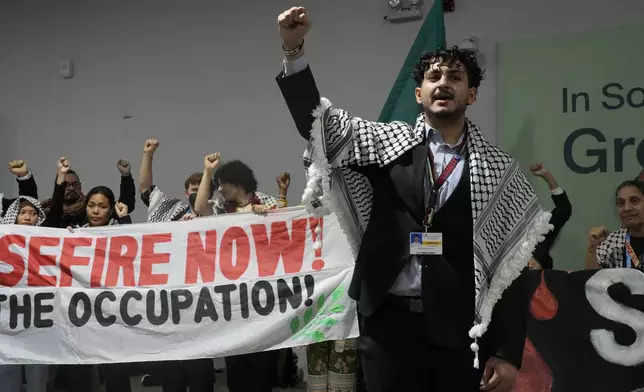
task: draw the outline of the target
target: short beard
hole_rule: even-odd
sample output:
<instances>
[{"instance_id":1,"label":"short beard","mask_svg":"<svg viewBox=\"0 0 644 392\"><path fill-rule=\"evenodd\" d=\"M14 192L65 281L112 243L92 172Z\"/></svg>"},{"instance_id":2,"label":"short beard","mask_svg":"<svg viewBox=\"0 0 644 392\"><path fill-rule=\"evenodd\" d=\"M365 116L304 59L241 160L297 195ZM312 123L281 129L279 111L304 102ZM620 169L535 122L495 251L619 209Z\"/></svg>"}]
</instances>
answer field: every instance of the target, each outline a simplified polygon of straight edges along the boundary
<instances>
[{"instance_id":1,"label":"short beard","mask_svg":"<svg viewBox=\"0 0 644 392\"><path fill-rule=\"evenodd\" d=\"M459 106L452 111L446 112L447 111L434 112L429 109L425 108L424 107L424 111L428 119L432 120L436 120L437 122L444 123L448 123L456 121L461 119L464 115L468 106Z\"/></svg>"}]
</instances>

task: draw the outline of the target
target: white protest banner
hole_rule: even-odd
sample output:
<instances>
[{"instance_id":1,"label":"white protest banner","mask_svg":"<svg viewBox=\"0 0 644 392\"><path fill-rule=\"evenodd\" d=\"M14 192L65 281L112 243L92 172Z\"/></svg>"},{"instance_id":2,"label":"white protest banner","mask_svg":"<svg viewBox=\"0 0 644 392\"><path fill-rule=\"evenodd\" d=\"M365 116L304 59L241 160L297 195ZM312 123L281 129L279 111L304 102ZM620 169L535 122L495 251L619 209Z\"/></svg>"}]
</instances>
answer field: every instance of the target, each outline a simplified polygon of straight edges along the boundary
<instances>
[{"instance_id":1,"label":"white protest banner","mask_svg":"<svg viewBox=\"0 0 644 392\"><path fill-rule=\"evenodd\" d=\"M321 218L310 218L302 207L273 211L267 216L235 214L177 222L115 226L70 231L15 225L0 225L0 364L46 363L51 364L78 364L172 360L228 356L359 336L355 303L346 295L354 266L350 249L334 215Z\"/></svg>"}]
</instances>

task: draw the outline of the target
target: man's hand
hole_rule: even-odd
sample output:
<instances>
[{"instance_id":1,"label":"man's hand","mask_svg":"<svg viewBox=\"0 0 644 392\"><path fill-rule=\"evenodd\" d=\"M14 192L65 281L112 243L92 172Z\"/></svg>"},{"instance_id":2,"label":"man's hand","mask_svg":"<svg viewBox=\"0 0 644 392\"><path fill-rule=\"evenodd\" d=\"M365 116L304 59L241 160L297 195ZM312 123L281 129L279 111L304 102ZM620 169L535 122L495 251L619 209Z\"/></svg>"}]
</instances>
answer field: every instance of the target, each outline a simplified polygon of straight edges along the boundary
<instances>
[{"instance_id":1,"label":"man's hand","mask_svg":"<svg viewBox=\"0 0 644 392\"><path fill-rule=\"evenodd\" d=\"M156 151L159 146L159 141L155 139L149 139L145 142L144 149L144 153L154 154L155 150Z\"/></svg>"},{"instance_id":2,"label":"man's hand","mask_svg":"<svg viewBox=\"0 0 644 392\"><path fill-rule=\"evenodd\" d=\"M602 242L606 240L608 236L608 232L606 228L602 226L598 226L596 227L592 227L589 232L588 243L588 247L590 251L594 251Z\"/></svg>"},{"instance_id":3,"label":"man's hand","mask_svg":"<svg viewBox=\"0 0 644 392\"><path fill-rule=\"evenodd\" d=\"M290 185L290 174L286 172L285 173L281 173L276 179L280 195L286 196L288 189Z\"/></svg>"},{"instance_id":4,"label":"man's hand","mask_svg":"<svg viewBox=\"0 0 644 392\"><path fill-rule=\"evenodd\" d=\"M484 391L501 392L509 392L513 390L518 373L518 371L516 367L508 362L492 356L487 363L482 377L480 390Z\"/></svg>"},{"instance_id":5,"label":"man's hand","mask_svg":"<svg viewBox=\"0 0 644 392\"><path fill-rule=\"evenodd\" d=\"M206 156L204 160L204 168L207 170L216 170L220 163L221 155L221 154L217 152Z\"/></svg>"},{"instance_id":6,"label":"man's hand","mask_svg":"<svg viewBox=\"0 0 644 392\"><path fill-rule=\"evenodd\" d=\"M25 161L21 160L15 160L8 163L8 167L9 171L17 177L23 177L29 174L29 169Z\"/></svg>"},{"instance_id":7,"label":"man's hand","mask_svg":"<svg viewBox=\"0 0 644 392\"><path fill-rule=\"evenodd\" d=\"M129 212L128 210L128 206L125 204L121 202L117 202L115 206L115 211L118 217L122 219L123 218L127 216Z\"/></svg>"},{"instance_id":8,"label":"man's hand","mask_svg":"<svg viewBox=\"0 0 644 392\"><path fill-rule=\"evenodd\" d=\"M68 160L64 157L60 157L57 162L57 173L64 175L68 173L71 168L71 165Z\"/></svg>"},{"instance_id":9,"label":"man's hand","mask_svg":"<svg viewBox=\"0 0 644 392\"><path fill-rule=\"evenodd\" d=\"M117 168L121 174L121 175L126 176L131 174L131 163L125 160L121 159L117 162Z\"/></svg>"},{"instance_id":10,"label":"man's hand","mask_svg":"<svg viewBox=\"0 0 644 392\"><path fill-rule=\"evenodd\" d=\"M267 206L263 205L252 205L251 209L254 214L261 215L267 215L270 209Z\"/></svg>"},{"instance_id":11,"label":"man's hand","mask_svg":"<svg viewBox=\"0 0 644 392\"><path fill-rule=\"evenodd\" d=\"M543 164L539 163L530 166L530 170L534 176L544 177L550 174L548 169Z\"/></svg>"},{"instance_id":12,"label":"man's hand","mask_svg":"<svg viewBox=\"0 0 644 392\"><path fill-rule=\"evenodd\" d=\"M188 213L186 214L180 218L180 221L186 221L193 220L195 217L195 215L191 213Z\"/></svg>"},{"instance_id":13,"label":"man's hand","mask_svg":"<svg viewBox=\"0 0 644 392\"><path fill-rule=\"evenodd\" d=\"M279 30L283 45L285 50L291 50L297 48L303 41L311 26L306 9L303 7L292 7L278 16L278 22Z\"/></svg>"}]
</instances>

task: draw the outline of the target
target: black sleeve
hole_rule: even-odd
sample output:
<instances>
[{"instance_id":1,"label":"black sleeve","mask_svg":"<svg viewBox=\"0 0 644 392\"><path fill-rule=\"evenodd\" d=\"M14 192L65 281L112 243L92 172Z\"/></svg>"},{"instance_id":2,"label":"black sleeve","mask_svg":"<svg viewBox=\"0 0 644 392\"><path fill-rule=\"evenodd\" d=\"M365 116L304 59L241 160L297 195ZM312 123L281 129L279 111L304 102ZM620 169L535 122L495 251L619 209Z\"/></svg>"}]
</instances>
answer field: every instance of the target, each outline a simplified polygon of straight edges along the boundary
<instances>
[{"instance_id":1,"label":"black sleeve","mask_svg":"<svg viewBox=\"0 0 644 392\"><path fill-rule=\"evenodd\" d=\"M128 224L132 224L132 220L130 215L128 215L126 216L118 219L118 223L121 225Z\"/></svg>"},{"instance_id":2,"label":"black sleeve","mask_svg":"<svg viewBox=\"0 0 644 392\"><path fill-rule=\"evenodd\" d=\"M530 300L529 282L526 268L522 273L504 292L494 309L491 324L488 332L493 343L492 356L495 356L512 364L517 368L521 367L526 335L528 309Z\"/></svg>"},{"instance_id":3,"label":"black sleeve","mask_svg":"<svg viewBox=\"0 0 644 392\"><path fill-rule=\"evenodd\" d=\"M560 231L570 218L572 213L572 206L565 191L561 195L552 195L552 199L555 205L554 209L552 210L550 222L554 227L553 231Z\"/></svg>"},{"instance_id":4,"label":"black sleeve","mask_svg":"<svg viewBox=\"0 0 644 392\"><path fill-rule=\"evenodd\" d=\"M55 184L54 191L52 197L51 205L47 214L45 221L40 225L43 227L57 228L61 228L63 224L63 213L64 199L66 187L66 181L61 184Z\"/></svg>"},{"instance_id":5,"label":"black sleeve","mask_svg":"<svg viewBox=\"0 0 644 392\"><path fill-rule=\"evenodd\" d=\"M33 174L28 179L22 180L17 180L19 187L19 195L24 196L28 196L33 198L38 199L38 189Z\"/></svg>"},{"instance_id":6,"label":"black sleeve","mask_svg":"<svg viewBox=\"0 0 644 392\"><path fill-rule=\"evenodd\" d=\"M572 206L565 192L559 195L552 195L552 199L555 205L555 206L551 213L550 224L554 225L553 229L544 236L544 240L539 243L532 254L543 264L550 256L550 252L561 230L570 218L572 213ZM552 265L541 265L545 268L552 268Z\"/></svg>"},{"instance_id":7,"label":"black sleeve","mask_svg":"<svg viewBox=\"0 0 644 392\"><path fill-rule=\"evenodd\" d=\"M320 94L310 68L307 65L307 68L299 72L289 76L285 76L283 72L278 75L276 79L292 117L301 136L309 141L311 128L314 120L312 112L320 105Z\"/></svg>"},{"instance_id":8,"label":"black sleeve","mask_svg":"<svg viewBox=\"0 0 644 392\"><path fill-rule=\"evenodd\" d=\"M136 190L133 177L130 174L125 176L121 176L120 191L120 196L119 201L126 205L130 214L134 211L136 202Z\"/></svg>"}]
</instances>

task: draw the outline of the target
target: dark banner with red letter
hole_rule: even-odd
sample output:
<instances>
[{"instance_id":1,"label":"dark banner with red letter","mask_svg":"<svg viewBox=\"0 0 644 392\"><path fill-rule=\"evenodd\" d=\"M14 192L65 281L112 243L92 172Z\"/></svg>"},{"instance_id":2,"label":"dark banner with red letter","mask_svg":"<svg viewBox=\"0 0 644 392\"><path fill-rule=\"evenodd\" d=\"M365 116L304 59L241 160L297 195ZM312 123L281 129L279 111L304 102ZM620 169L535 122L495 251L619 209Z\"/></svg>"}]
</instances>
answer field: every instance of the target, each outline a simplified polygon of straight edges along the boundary
<instances>
[{"instance_id":1,"label":"dark banner with red letter","mask_svg":"<svg viewBox=\"0 0 644 392\"><path fill-rule=\"evenodd\" d=\"M532 271L530 279L534 292L530 305L528 320L528 333L523 363L515 391L520 392L623 392L644 391L644 274L636 270L624 269L603 269L605 270L572 272L560 271Z\"/></svg>"}]
</instances>

